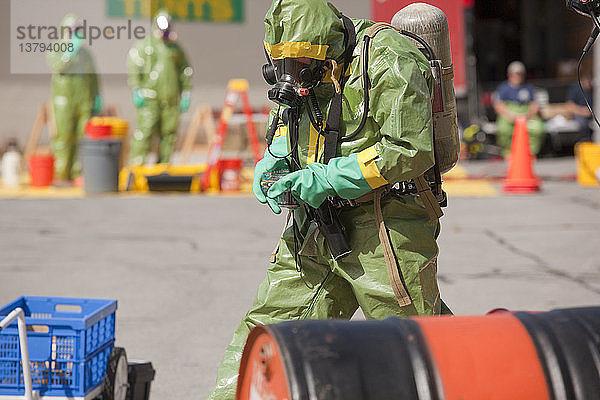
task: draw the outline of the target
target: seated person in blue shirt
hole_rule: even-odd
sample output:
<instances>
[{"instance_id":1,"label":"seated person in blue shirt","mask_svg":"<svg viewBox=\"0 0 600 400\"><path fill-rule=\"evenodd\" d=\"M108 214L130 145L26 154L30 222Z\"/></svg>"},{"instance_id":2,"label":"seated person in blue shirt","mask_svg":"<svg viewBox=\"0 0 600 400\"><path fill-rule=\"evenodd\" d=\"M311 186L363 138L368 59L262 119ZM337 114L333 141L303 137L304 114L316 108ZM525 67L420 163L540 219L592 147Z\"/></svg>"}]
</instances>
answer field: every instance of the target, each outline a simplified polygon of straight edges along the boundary
<instances>
[{"instance_id":1,"label":"seated person in blue shirt","mask_svg":"<svg viewBox=\"0 0 600 400\"><path fill-rule=\"evenodd\" d=\"M503 148L503 156L509 155L510 151L515 120L519 117L524 116L527 120L527 127L529 135L530 150L533 155L537 155L542 147L545 137L545 131L543 122L538 115L539 107L538 103L534 100L534 91L532 85L525 83L525 78L526 70L524 64L519 61L512 61L507 68L507 74L508 80L499 85L495 94L494 107L498 117L496 122L497 128L497 133L496 140L497 144Z\"/></svg>"},{"instance_id":2,"label":"seated person in blue shirt","mask_svg":"<svg viewBox=\"0 0 600 400\"><path fill-rule=\"evenodd\" d=\"M592 141L592 130L590 127L590 122L592 119L592 115L586 104L584 96L581 91L578 84L573 84L569 90L567 100L567 108L573 115L574 120L578 123L580 132L584 141ZM584 74L581 79L581 84L584 90L585 95L591 107L593 107L592 86L592 77L588 74Z\"/></svg>"}]
</instances>

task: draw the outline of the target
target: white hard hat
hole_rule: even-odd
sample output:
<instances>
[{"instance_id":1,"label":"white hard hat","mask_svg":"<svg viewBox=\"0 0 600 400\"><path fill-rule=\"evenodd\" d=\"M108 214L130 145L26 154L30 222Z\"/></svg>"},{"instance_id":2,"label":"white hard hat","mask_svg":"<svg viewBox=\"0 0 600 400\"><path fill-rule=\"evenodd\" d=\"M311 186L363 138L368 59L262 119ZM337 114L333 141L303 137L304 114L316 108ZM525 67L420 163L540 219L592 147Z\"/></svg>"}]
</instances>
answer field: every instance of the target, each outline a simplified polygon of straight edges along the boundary
<instances>
[{"instance_id":1,"label":"white hard hat","mask_svg":"<svg viewBox=\"0 0 600 400\"><path fill-rule=\"evenodd\" d=\"M523 74L523 76L526 72L526 68L524 64L522 62L518 61L513 61L508 65L507 69L507 73L509 74L514 73L519 74Z\"/></svg>"}]
</instances>

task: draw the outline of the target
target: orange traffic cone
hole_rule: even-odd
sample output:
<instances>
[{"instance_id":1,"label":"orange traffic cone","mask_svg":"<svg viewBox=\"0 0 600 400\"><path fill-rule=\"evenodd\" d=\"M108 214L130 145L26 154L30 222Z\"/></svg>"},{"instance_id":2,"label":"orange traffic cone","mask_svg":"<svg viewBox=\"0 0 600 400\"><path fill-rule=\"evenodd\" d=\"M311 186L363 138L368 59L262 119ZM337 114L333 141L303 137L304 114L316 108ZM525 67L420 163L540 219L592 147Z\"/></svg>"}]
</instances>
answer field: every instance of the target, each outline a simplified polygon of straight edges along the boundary
<instances>
[{"instance_id":1,"label":"orange traffic cone","mask_svg":"<svg viewBox=\"0 0 600 400\"><path fill-rule=\"evenodd\" d=\"M520 117L516 119L514 128L509 165L507 176L503 182L502 188L504 192L521 193L532 193L540 190L540 181L535 177L532 167L532 162L533 158L530 152L529 138L527 130L527 122L525 117Z\"/></svg>"}]
</instances>

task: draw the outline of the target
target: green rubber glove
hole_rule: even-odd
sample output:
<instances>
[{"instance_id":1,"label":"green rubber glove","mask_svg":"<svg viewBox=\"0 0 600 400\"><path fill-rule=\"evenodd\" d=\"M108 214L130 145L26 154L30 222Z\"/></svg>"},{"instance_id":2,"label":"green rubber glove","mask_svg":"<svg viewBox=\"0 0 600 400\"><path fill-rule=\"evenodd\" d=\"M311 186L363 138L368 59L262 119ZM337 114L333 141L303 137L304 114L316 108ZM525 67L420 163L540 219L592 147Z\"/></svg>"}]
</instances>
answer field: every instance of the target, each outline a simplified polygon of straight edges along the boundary
<instances>
[{"instance_id":1,"label":"green rubber glove","mask_svg":"<svg viewBox=\"0 0 600 400\"><path fill-rule=\"evenodd\" d=\"M141 95L141 91L138 87L133 90L132 96L133 102L136 108L139 108L145 105L145 100L143 96Z\"/></svg>"},{"instance_id":2,"label":"green rubber glove","mask_svg":"<svg viewBox=\"0 0 600 400\"><path fill-rule=\"evenodd\" d=\"M184 113L189 110L191 95L189 91L183 91L181 95L179 106L180 110L180 113Z\"/></svg>"},{"instance_id":3,"label":"green rubber glove","mask_svg":"<svg viewBox=\"0 0 600 400\"><path fill-rule=\"evenodd\" d=\"M102 110L103 103L103 99L101 95L99 94L98 94L95 96L94 103L92 110L92 114L96 115L97 114Z\"/></svg>"},{"instance_id":4,"label":"green rubber glove","mask_svg":"<svg viewBox=\"0 0 600 400\"><path fill-rule=\"evenodd\" d=\"M289 189L294 197L301 203L305 203L314 208L319 207L328 196L337 196L347 199L355 199L367 193L373 189L364 177L356 154L352 154L346 157L339 157L331 159L328 164L312 163L305 168L289 174L281 179L272 186L267 194L268 198L275 198Z\"/></svg>"},{"instance_id":5,"label":"green rubber glove","mask_svg":"<svg viewBox=\"0 0 600 400\"><path fill-rule=\"evenodd\" d=\"M256 164L254 172L253 184L252 188L255 196L259 202L268 204L272 211L276 214L280 214L281 210L275 198L266 197L262 190L261 185L263 174L267 172L275 171L281 169L289 169L285 159L275 158L266 148L263 158ZM270 147L271 152L275 155L280 156L284 156L288 153L287 146L287 136L283 135L275 138Z\"/></svg>"}]
</instances>

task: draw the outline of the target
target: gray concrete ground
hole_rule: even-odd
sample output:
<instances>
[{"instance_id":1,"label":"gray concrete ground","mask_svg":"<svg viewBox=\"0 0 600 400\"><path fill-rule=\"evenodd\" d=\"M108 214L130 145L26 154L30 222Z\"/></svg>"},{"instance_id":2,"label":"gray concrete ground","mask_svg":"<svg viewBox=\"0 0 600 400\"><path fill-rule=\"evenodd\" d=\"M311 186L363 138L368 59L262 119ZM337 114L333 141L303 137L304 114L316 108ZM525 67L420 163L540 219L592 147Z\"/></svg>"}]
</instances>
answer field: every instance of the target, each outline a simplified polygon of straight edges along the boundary
<instances>
[{"instance_id":1,"label":"gray concrete ground","mask_svg":"<svg viewBox=\"0 0 600 400\"><path fill-rule=\"evenodd\" d=\"M203 398L212 387L220 357L237 323L250 304L257 287L264 275L267 259L279 234L283 220L249 197L220 197L176 195L157 196L118 196L92 197L80 200L0 200L0 303L4 304L20 295L41 295L113 298L120 300L117 315L117 343L126 348L130 358L150 359L158 372L151 391L153 399ZM546 178L541 194L471 198L450 198L440 239L440 281L443 297L457 314L482 314L496 307L528 310L600 304L600 189L584 188L562 178L575 173L574 159L540 160L535 169ZM502 174L505 167L502 163L479 162L462 164L472 173Z\"/></svg>"}]
</instances>

